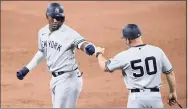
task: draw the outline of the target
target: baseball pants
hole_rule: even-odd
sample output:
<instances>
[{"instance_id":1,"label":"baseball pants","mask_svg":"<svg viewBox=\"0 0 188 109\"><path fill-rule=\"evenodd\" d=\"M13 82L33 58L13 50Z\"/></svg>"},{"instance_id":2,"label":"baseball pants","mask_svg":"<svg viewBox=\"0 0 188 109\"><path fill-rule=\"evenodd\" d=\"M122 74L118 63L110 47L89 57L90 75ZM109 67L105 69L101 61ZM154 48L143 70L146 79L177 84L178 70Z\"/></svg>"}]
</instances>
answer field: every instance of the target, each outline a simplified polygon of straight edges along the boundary
<instances>
[{"instance_id":1,"label":"baseball pants","mask_svg":"<svg viewBox=\"0 0 188 109\"><path fill-rule=\"evenodd\" d=\"M140 92L136 92L132 93L130 90L129 94L127 106L127 108L163 108L163 105L161 96L160 92L150 92L150 90L148 89L143 89L145 90L140 90Z\"/></svg>"},{"instance_id":2,"label":"baseball pants","mask_svg":"<svg viewBox=\"0 0 188 109\"><path fill-rule=\"evenodd\" d=\"M77 101L79 97L80 93L82 89L83 80L82 79L81 72L80 74L79 70L75 70L77 71L70 72L60 75L56 77L54 77L52 76L50 85L51 89L52 100L53 108L75 108L76 106Z\"/></svg>"}]
</instances>

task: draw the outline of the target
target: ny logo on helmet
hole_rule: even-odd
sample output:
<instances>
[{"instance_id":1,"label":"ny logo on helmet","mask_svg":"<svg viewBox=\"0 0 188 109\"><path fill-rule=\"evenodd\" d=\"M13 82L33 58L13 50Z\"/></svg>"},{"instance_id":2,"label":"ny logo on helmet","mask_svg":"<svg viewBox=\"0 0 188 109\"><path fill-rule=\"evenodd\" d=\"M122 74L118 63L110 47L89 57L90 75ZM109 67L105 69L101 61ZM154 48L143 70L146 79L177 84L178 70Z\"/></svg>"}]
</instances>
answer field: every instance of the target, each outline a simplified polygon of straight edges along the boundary
<instances>
[{"instance_id":1,"label":"ny logo on helmet","mask_svg":"<svg viewBox=\"0 0 188 109\"><path fill-rule=\"evenodd\" d=\"M57 13L59 13L59 8L56 8L55 11Z\"/></svg>"}]
</instances>

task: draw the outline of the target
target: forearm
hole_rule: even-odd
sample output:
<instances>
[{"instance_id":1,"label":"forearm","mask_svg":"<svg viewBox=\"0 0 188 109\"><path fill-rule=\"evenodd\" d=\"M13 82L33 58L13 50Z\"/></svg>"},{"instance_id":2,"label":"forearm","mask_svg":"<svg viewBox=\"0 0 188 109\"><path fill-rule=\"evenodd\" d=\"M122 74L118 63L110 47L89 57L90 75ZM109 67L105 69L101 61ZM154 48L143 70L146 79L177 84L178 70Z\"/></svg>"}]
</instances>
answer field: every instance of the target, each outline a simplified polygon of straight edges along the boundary
<instances>
[{"instance_id":1,"label":"forearm","mask_svg":"<svg viewBox=\"0 0 188 109\"><path fill-rule=\"evenodd\" d=\"M175 75L173 71L170 73L166 74L167 81L169 86L170 92L171 93L176 93L176 86Z\"/></svg>"},{"instance_id":2,"label":"forearm","mask_svg":"<svg viewBox=\"0 0 188 109\"><path fill-rule=\"evenodd\" d=\"M89 43L85 41L86 42L81 43L78 48L84 52L86 52L85 48L88 43L89 45Z\"/></svg>"},{"instance_id":3,"label":"forearm","mask_svg":"<svg viewBox=\"0 0 188 109\"><path fill-rule=\"evenodd\" d=\"M78 45L78 49L82 50L84 52L88 55L90 56L94 54L95 52L95 45L89 42L85 41L83 42Z\"/></svg>"},{"instance_id":4,"label":"forearm","mask_svg":"<svg viewBox=\"0 0 188 109\"><path fill-rule=\"evenodd\" d=\"M44 54L40 51L38 51L29 63L26 67L30 70L31 70L37 66L37 65L41 63L44 57Z\"/></svg>"},{"instance_id":5,"label":"forearm","mask_svg":"<svg viewBox=\"0 0 188 109\"><path fill-rule=\"evenodd\" d=\"M105 61L106 63L107 59L101 54L99 54L98 57L97 57L100 68L104 71L106 71Z\"/></svg>"}]
</instances>

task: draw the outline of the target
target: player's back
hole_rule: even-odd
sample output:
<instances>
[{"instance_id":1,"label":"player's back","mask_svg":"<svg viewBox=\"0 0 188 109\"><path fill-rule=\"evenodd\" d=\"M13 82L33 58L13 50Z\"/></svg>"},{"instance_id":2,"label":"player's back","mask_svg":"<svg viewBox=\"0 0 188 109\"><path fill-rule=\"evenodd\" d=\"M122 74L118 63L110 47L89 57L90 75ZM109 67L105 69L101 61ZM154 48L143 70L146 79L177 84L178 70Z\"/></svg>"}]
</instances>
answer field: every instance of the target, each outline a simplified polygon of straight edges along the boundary
<instances>
[{"instance_id":1,"label":"player's back","mask_svg":"<svg viewBox=\"0 0 188 109\"><path fill-rule=\"evenodd\" d=\"M163 60L165 56L164 52L158 47L153 46L144 44L145 45L143 45L132 47L129 49L120 53L124 57L123 61L125 62L125 67L124 65L123 72L124 80L127 86L127 88L132 89L137 88L141 89L146 88L160 87L161 85L161 74L165 69L164 67L165 61ZM170 68L171 68L171 64L167 65L165 66L167 66ZM168 61L168 60L169 59L165 60Z\"/></svg>"}]
</instances>

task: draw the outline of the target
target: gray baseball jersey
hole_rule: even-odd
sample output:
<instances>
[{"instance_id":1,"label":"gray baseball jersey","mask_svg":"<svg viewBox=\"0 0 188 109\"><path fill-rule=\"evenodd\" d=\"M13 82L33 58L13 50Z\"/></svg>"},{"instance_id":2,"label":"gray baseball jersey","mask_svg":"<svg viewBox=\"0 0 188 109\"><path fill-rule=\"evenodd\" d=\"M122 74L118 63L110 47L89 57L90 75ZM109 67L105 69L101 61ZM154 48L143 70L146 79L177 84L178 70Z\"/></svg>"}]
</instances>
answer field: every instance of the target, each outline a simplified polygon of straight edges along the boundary
<instances>
[{"instance_id":1,"label":"gray baseball jersey","mask_svg":"<svg viewBox=\"0 0 188 109\"><path fill-rule=\"evenodd\" d=\"M68 71L71 71L77 68L78 66L75 59L75 47L77 47L79 43L83 42L84 40L84 38L78 33L74 30L67 26L68 25L63 24L58 30L51 33L50 33L49 29L49 25L47 25L40 29L39 33L38 34L38 49L44 53L47 63L47 65L49 72Z\"/></svg>"},{"instance_id":2,"label":"gray baseball jersey","mask_svg":"<svg viewBox=\"0 0 188 109\"><path fill-rule=\"evenodd\" d=\"M158 47L150 45L142 44L144 45L141 45L129 48L129 49L118 54L113 58L109 59L106 63L106 69L110 72L111 72L117 69L122 69L124 81L128 89L132 89L137 88L141 89L146 88L160 87L161 85L161 72L168 73L172 71L172 66L170 62L164 52Z\"/></svg>"}]
</instances>

